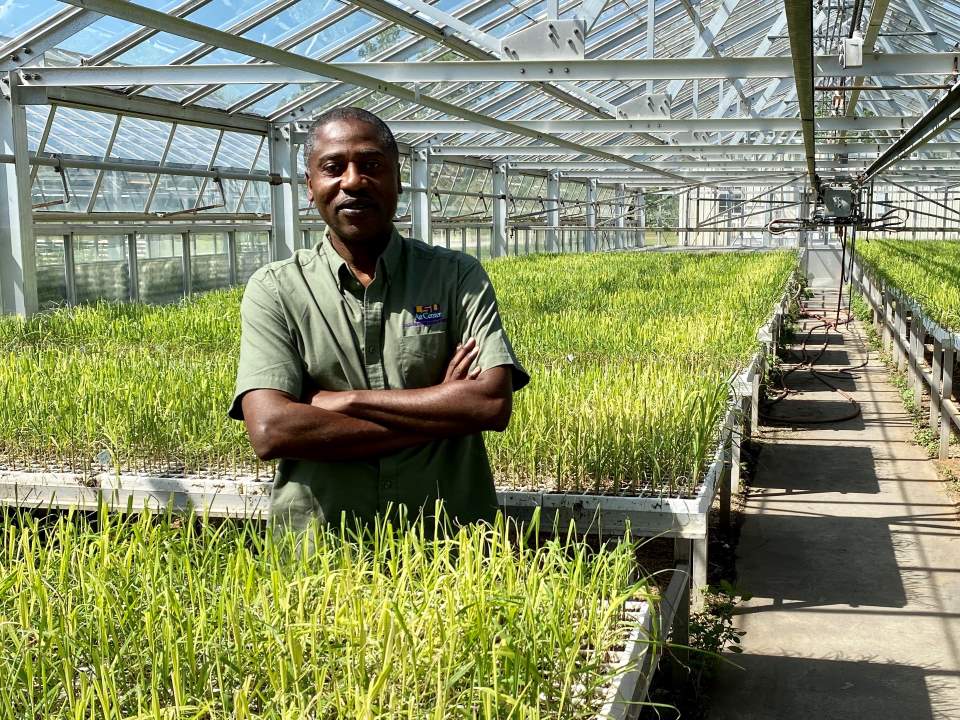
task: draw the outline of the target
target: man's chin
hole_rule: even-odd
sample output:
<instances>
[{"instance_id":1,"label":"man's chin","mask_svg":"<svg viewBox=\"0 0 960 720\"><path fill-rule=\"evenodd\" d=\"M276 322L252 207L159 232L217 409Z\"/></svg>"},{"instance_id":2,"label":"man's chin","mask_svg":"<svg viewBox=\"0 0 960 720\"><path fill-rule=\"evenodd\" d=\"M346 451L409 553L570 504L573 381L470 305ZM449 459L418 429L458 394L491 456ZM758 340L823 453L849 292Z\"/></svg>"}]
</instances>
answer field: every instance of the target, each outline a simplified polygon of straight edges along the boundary
<instances>
[{"instance_id":1,"label":"man's chin","mask_svg":"<svg viewBox=\"0 0 960 720\"><path fill-rule=\"evenodd\" d=\"M374 226L360 225L346 225L335 227L330 227L331 232L342 242L348 245L368 245L381 243L385 243L389 238L392 232L392 224L387 226L379 225Z\"/></svg>"}]
</instances>

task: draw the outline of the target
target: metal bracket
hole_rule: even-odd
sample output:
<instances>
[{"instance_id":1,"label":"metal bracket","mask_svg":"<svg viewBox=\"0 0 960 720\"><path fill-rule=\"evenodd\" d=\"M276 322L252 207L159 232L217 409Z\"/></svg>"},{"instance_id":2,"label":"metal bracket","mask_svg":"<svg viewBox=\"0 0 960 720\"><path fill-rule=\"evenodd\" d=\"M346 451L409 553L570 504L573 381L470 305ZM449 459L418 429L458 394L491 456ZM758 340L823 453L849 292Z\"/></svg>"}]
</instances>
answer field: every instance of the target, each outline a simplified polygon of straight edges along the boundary
<instances>
[{"instance_id":1,"label":"metal bracket","mask_svg":"<svg viewBox=\"0 0 960 720\"><path fill-rule=\"evenodd\" d=\"M573 20L545 20L511 34L501 41L501 57L506 60L536 60L585 59L585 25L583 20Z\"/></svg>"},{"instance_id":2,"label":"metal bracket","mask_svg":"<svg viewBox=\"0 0 960 720\"><path fill-rule=\"evenodd\" d=\"M648 94L644 93L634 99L624 103L619 106L622 116L628 119L641 120L671 119L670 96L666 94Z\"/></svg>"},{"instance_id":3,"label":"metal bracket","mask_svg":"<svg viewBox=\"0 0 960 720\"><path fill-rule=\"evenodd\" d=\"M64 196L62 199L49 201L32 205L31 210L43 209L59 205L67 205L71 200L71 196L67 179L62 162L62 156L59 154L53 155L55 162L53 170L59 174L63 188Z\"/></svg>"}]
</instances>

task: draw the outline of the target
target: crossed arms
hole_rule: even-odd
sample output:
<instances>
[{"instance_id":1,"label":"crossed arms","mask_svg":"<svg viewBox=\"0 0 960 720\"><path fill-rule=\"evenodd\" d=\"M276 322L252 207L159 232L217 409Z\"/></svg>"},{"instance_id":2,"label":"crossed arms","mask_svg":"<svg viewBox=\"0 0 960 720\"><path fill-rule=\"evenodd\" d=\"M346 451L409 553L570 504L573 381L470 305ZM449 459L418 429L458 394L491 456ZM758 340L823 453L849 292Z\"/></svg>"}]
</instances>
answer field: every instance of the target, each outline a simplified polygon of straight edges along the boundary
<instances>
[{"instance_id":1,"label":"crossed arms","mask_svg":"<svg viewBox=\"0 0 960 720\"><path fill-rule=\"evenodd\" d=\"M443 382L432 387L404 390L317 391L307 404L279 390L261 389L248 391L242 398L243 415L252 446L260 459L288 458L327 461L344 461L376 457L441 438L470 434L486 430L502 431L507 427L512 410L512 374L508 366L493 367L482 372L468 370L480 350L473 339L457 348L450 361Z\"/></svg>"}]
</instances>

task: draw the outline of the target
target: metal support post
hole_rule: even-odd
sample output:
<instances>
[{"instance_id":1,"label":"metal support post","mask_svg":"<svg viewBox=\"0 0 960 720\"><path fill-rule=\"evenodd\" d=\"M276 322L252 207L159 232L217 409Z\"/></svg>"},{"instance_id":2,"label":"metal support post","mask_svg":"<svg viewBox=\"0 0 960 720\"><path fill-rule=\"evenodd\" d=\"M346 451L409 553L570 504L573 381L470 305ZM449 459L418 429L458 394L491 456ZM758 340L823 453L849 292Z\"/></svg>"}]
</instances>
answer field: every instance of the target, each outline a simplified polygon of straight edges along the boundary
<instances>
[{"instance_id":1,"label":"metal support post","mask_svg":"<svg viewBox=\"0 0 960 720\"><path fill-rule=\"evenodd\" d=\"M942 361L943 345L939 340L933 339L932 371L930 387L929 425L933 432L937 430L941 412L942 374Z\"/></svg>"},{"instance_id":2,"label":"metal support post","mask_svg":"<svg viewBox=\"0 0 960 720\"><path fill-rule=\"evenodd\" d=\"M126 235L127 241L127 251L129 282L129 298L131 302L137 302L139 299L139 275L136 233L130 233Z\"/></svg>"},{"instance_id":3,"label":"metal support post","mask_svg":"<svg viewBox=\"0 0 960 720\"><path fill-rule=\"evenodd\" d=\"M228 277L228 283L232 286L237 284L238 280L237 251L236 230L230 230L227 234Z\"/></svg>"},{"instance_id":4,"label":"metal support post","mask_svg":"<svg viewBox=\"0 0 960 720\"><path fill-rule=\"evenodd\" d=\"M732 466L734 454L733 448L736 441L734 435L737 423L735 415L731 414L726 424L727 437L723 449L723 462L719 479L719 498L720 502L719 513L719 520L720 526L724 531L729 530L731 509L732 491Z\"/></svg>"},{"instance_id":5,"label":"metal support post","mask_svg":"<svg viewBox=\"0 0 960 720\"><path fill-rule=\"evenodd\" d=\"M270 172L278 176L282 182L271 186L272 229L271 238L271 260L281 260L292 256L297 247L297 242L300 235L299 208L299 184L297 174L296 146L292 139L294 128L272 123L269 134L269 150Z\"/></svg>"},{"instance_id":6,"label":"metal support post","mask_svg":"<svg viewBox=\"0 0 960 720\"><path fill-rule=\"evenodd\" d=\"M66 289L66 298L69 305L76 306L77 302L75 261L73 236L71 232L63 235L64 259L65 283Z\"/></svg>"},{"instance_id":7,"label":"metal support post","mask_svg":"<svg viewBox=\"0 0 960 720\"><path fill-rule=\"evenodd\" d=\"M689 235L688 228L689 224L688 220L689 216L689 192L684 192L679 196L678 209L678 244L685 247L689 245Z\"/></svg>"},{"instance_id":8,"label":"metal support post","mask_svg":"<svg viewBox=\"0 0 960 720\"><path fill-rule=\"evenodd\" d=\"M946 460L950 458L951 419L946 406L951 399L953 390L952 384L955 356L955 348L944 348L943 358L941 390L941 413L939 455L939 460Z\"/></svg>"},{"instance_id":9,"label":"metal support post","mask_svg":"<svg viewBox=\"0 0 960 720\"><path fill-rule=\"evenodd\" d=\"M804 187L800 186L796 189L797 199L799 203L798 218L802 220L810 217L810 195ZM809 231L805 230L800 230L798 240L799 247L804 248L808 246L809 242Z\"/></svg>"},{"instance_id":10,"label":"metal support post","mask_svg":"<svg viewBox=\"0 0 960 720\"><path fill-rule=\"evenodd\" d=\"M911 344L913 352L913 382L914 398L917 408L921 407L924 384L922 366L923 368L925 341L925 331L919 318L914 316L911 322Z\"/></svg>"},{"instance_id":11,"label":"metal support post","mask_svg":"<svg viewBox=\"0 0 960 720\"><path fill-rule=\"evenodd\" d=\"M586 229L584 247L584 252L594 252L597 248L597 180L592 179L587 181L586 188Z\"/></svg>"},{"instance_id":12,"label":"metal support post","mask_svg":"<svg viewBox=\"0 0 960 720\"><path fill-rule=\"evenodd\" d=\"M896 354L896 366L899 371L905 371L907 357L905 350L907 335L907 330L905 316L899 300L897 303L896 326L895 348Z\"/></svg>"},{"instance_id":13,"label":"metal support post","mask_svg":"<svg viewBox=\"0 0 960 720\"><path fill-rule=\"evenodd\" d=\"M627 213L625 190L625 185L621 183L617 185L617 199L615 212L616 216L616 249L623 250L626 246L626 211Z\"/></svg>"},{"instance_id":14,"label":"metal support post","mask_svg":"<svg viewBox=\"0 0 960 720\"><path fill-rule=\"evenodd\" d=\"M549 172L547 178L547 198L546 202L547 208L546 219L547 223L546 240L546 252L553 253L558 251L559 243L560 209L559 211L560 188L560 174L557 172Z\"/></svg>"},{"instance_id":15,"label":"metal support post","mask_svg":"<svg viewBox=\"0 0 960 720\"><path fill-rule=\"evenodd\" d=\"M704 594L707 588L707 564L708 544L707 537L692 540L692 555L690 560L691 570L691 607L694 612L702 611L704 604Z\"/></svg>"},{"instance_id":16,"label":"metal support post","mask_svg":"<svg viewBox=\"0 0 960 720\"><path fill-rule=\"evenodd\" d=\"M888 292L884 286L881 292L882 312L883 324L881 332L881 346L889 352L889 345L891 333L890 330L892 319L892 311L890 299Z\"/></svg>"},{"instance_id":17,"label":"metal support post","mask_svg":"<svg viewBox=\"0 0 960 720\"><path fill-rule=\"evenodd\" d=\"M420 148L412 148L410 152L411 169L410 198L411 236L432 245L430 206L430 180L429 157L427 150Z\"/></svg>"},{"instance_id":18,"label":"metal support post","mask_svg":"<svg viewBox=\"0 0 960 720\"><path fill-rule=\"evenodd\" d=\"M191 235L190 231L181 232L182 254L183 286L184 296L189 297L192 293L192 264L191 241Z\"/></svg>"},{"instance_id":19,"label":"metal support post","mask_svg":"<svg viewBox=\"0 0 960 720\"><path fill-rule=\"evenodd\" d=\"M646 240L646 206L645 195L642 191L635 194L635 206L638 218L637 222L639 229L638 247L644 247Z\"/></svg>"},{"instance_id":20,"label":"metal support post","mask_svg":"<svg viewBox=\"0 0 960 720\"><path fill-rule=\"evenodd\" d=\"M18 73L10 73L5 76L8 93L0 92L0 154L14 156L14 163L0 163L0 312L28 316L38 311L37 275L30 178L31 174L28 151L25 107L18 103L20 90Z\"/></svg>"},{"instance_id":21,"label":"metal support post","mask_svg":"<svg viewBox=\"0 0 960 720\"><path fill-rule=\"evenodd\" d=\"M492 217L493 223L491 239L491 257L495 258L507 255L507 203L508 181L508 166L504 163L499 163L494 167L493 176L493 208Z\"/></svg>"}]
</instances>

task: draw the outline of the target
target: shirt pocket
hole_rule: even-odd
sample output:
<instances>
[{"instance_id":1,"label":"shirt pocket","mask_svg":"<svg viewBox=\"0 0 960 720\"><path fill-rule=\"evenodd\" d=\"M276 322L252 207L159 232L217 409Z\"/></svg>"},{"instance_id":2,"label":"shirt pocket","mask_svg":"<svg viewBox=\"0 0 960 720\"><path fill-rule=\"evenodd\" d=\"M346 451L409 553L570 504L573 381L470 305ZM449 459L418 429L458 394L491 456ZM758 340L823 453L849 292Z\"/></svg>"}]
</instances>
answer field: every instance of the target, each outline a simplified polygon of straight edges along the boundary
<instances>
[{"instance_id":1,"label":"shirt pocket","mask_svg":"<svg viewBox=\"0 0 960 720\"><path fill-rule=\"evenodd\" d=\"M447 335L446 331L440 331L399 337L400 363L405 389L426 387L438 384L443 380L445 369L448 362Z\"/></svg>"}]
</instances>

